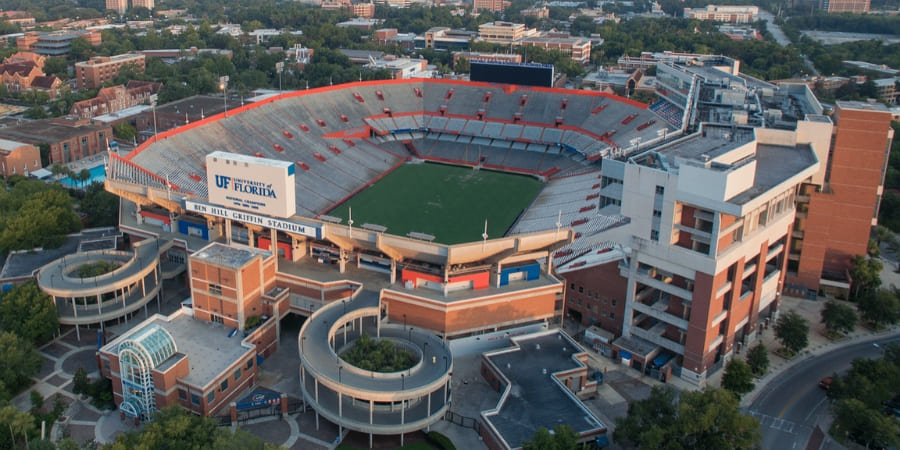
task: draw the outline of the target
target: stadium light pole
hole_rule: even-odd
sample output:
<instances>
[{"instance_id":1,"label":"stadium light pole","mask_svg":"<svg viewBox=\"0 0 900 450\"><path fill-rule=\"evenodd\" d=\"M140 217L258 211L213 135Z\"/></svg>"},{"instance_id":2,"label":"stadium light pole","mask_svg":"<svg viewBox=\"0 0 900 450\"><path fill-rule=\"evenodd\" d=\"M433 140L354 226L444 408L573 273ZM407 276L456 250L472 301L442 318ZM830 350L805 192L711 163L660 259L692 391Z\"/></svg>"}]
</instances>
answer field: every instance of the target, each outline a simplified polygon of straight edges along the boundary
<instances>
[{"instance_id":1,"label":"stadium light pole","mask_svg":"<svg viewBox=\"0 0 900 450\"><path fill-rule=\"evenodd\" d=\"M219 86L223 93L223 102L225 110L223 116L227 118L227 88L229 79L228 75L219 77Z\"/></svg>"},{"instance_id":2,"label":"stadium light pole","mask_svg":"<svg viewBox=\"0 0 900 450\"><path fill-rule=\"evenodd\" d=\"M486 243L486 241L488 238L488 232L487 234L488 228L488 222L486 218L484 227L484 231L481 236L483 240L482 251L483 252L484 252Z\"/></svg>"}]
</instances>

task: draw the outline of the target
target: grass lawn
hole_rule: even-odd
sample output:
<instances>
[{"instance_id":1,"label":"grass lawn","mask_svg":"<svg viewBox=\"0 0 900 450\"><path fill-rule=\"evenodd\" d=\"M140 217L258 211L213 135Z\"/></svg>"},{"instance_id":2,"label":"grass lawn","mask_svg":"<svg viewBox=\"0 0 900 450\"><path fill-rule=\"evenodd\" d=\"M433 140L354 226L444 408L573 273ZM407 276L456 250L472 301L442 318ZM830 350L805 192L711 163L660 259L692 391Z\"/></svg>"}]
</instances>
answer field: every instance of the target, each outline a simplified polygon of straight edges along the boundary
<instances>
[{"instance_id":1,"label":"grass lawn","mask_svg":"<svg viewBox=\"0 0 900 450\"><path fill-rule=\"evenodd\" d=\"M544 185L538 180L528 176L430 163L420 164L405 164L335 209L328 214L343 218L346 225L348 217L348 208L352 208L354 225L359 226L368 223L386 226L389 234L404 235L411 231L435 235L435 242L449 245L480 240L484 229L484 223L487 219L489 238L498 238L504 234L524 208L528 206Z\"/></svg>"}]
</instances>

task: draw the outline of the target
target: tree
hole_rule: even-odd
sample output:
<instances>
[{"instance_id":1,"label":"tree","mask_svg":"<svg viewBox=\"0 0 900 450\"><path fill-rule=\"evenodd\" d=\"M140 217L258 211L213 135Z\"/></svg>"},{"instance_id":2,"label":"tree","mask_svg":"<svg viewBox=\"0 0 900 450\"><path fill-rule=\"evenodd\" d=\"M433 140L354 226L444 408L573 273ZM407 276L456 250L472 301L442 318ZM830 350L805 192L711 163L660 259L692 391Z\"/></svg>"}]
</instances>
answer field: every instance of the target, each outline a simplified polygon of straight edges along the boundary
<instances>
[{"instance_id":1,"label":"tree","mask_svg":"<svg viewBox=\"0 0 900 450\"><path fill-rule=\"evenodd\" d=\"M29 281L18 285L0 297L0 329L13 333L28 342L35 342L51 338L54 332L58 327L58 311L52 298L40 290L34 281Z\"/></svg>"},{"instance_id":2,"label":"tree","mask_svg":"<svg viewBox=\"0 0 900 450\"><path fill-rule=\"evenodd\" d=\"M712 448L748 449L758 447L761 437L758 421L751 416L740 413L736 396L723 389L708 389L701 391L684 391L677 397L675 391L668 387L653 387L649 398L631 404L625 417L616 419L615 440L627 448L664 448L673 449Z\"/></svg>"},{"instance_id":3,"label":"tree","mask_svg":"<svg viewBox=\"0 0 900 450\"><path fill-rule=\"evenodd\" d=\"M87 215L87 226L93 227L116 226L118 223L119 205L119 198L105 190L102 183L95 182L88 186L84 197L80 203L80 211Z\"/></svg>"},{"instance_id":4,"label":"tree","mask_svg":"<svg viewBox=\"0 0 900 450\"><path fill-rule=\"evenodd\" d=\"M22 388L30 384L30 377L36 374L40 369L42 360L34 346L30 343L7 331L1 331L0 336L0 399L8 399Z\"/></svg>"},{"instance_id":5,"label":"tree","mask_svg":"<svg viewBox=\"0 0 900 450\"><path fill-rule=\"evenodd\" d=\"M878 289L881 286L880 273L883 268L882 263L875 259L868 258L862 255L857 255L852 258L850 274L852 280L853 298L858 299Z\"/></svg>"},{"instance_id":6,"label":"tree","mask_svg":"<svg viewBox=\"0 0 900 450\"><path fill-rule=\"evenodd\" d=\"M847 333L852 332L855 328L858 317L855 310L851 306L831 300L828 300L821 312L822 322L828 331L834 333Z\"/></svg>"},{"instance_id":7,"label":"tree","mask_svg":"<svg viewBox=\"0 0 900 450\"><path fill-rule=\"evenodd\" d=\"M749 365L741 359L732 359L726 366L722 381L723 388L732 392L739 398L744 394L753 390L754 386L753 379L753 374Z\"/></svg>"},{"instance_id":8,"label":"tree","mask_svg":"<svg viewBox=\"0 0 900 450\"><path fill-rule=\"evenodd\" d=\"M142 431L132 431L119 435L114 442L103 447L108 450L122 450L134 448L217 448L230 449L234 448L271 450L279 447L264 442L258 437L239 429L233 435L230 430L218 428L215 420L207 417L191 414L179 406L173 406L157 411L154 416L154 421L147 424Z\"/></svg>"},{"instance_id":9,"label":"tree","mask_svg":"<svg viewBox=\"0 0 900 450\"><path fill-rule=\"evenodd\" d=\"M873 227L872 236L879 248L883 241L888 240L894 234L887 227L880 225Z\"/></svg>"},{"instance_id":10,"label":"tree","mask_svg":"<svg viewBox=\"0 0 900 450\"><path fill-rule=\"evenodd\" d=\"M85 182L90 179L92 175L88 169L85 168L83 169L77 173L76 178L79 182L83 190Z\"/></svg>"},{"instance_id":11,"label":"tree","mask_svg":"<svg viewBox=\"0 0 900 450\"><path fill-rule=\"evenodd\" d=\"M900 301L898 298L896 289L889 289L883 288L860 299L859 302L859 309L862 315L863 319L877 326L881 326L889 324L893 324L900 320Z\"/></svg>"},{"instance_id":12,"label":"tree","mask_svg":"<svg viewBox=\"0 0 900 450\"><path fill-rule=\"evenodd\" d=\"M553 428L552 433L544 427L540 427L528 441L523 442L522 446L524 450L574 450L578 448L578 443L579 435L568 425L558 425Z\"/></svg>"},{"instance_id":13,"label":"tree","mask_svg":"<svg viewBox=\"0 0 900 450\"><path fill-rule=\"evenodd\" d=\"M10 192L0 192L0 252L41 247L55 248L61 245L66 235L81 229L82 225L72 206L71 197L58 185L49 185L39 181L24 180L15 184Z\"/></svg>"},{"instance_id":14,"label":"tree","mask_svg":"<svg viewBox=\"0 0 900 450\"><path fill-rule=\"evenodd\" d=\"M747 357L747 362L753 373L758 376L763 374L766 372L769 365L769 358L767 349L763 343L759 342L756 346L752 347L748 352Z\"/></svg>"},{"instance_id":15,"label":"tree","mask_svg":"<svg viewBox=\"0 0 900 450\"><path fill-rule=\"evenodd\" d=\"M809 329L807 321L794 310L790 310L779 317L774 327L775 335L784 347L793 354L797 353L808 345L808 333Z\"/></svg>"},{"instance_id":16,"label":"tree","mask_svg":"<svg viewBox=\"0 0 900 450\"><path fill-rule=\"evenodd\" d=\"M114 131L117 138L127 141L130 141L134 139L137 133L136 129L132 125L127 122L121 122L113 127L113 131Z\"/></svg>"},{"instance_id":17,"label":"tree","mask_svg":"<svg viewBox=\"0 0 900 450\"><path fill-rule=\"evenodd\" d=\"M894 447L900 444L900 430L897 420L867 406L858 400L851 398L836 401L832 407L835 418L830 433L841 442L846 443L847 438L869 448L883 448Z\"/></svg>"}]
</instances>

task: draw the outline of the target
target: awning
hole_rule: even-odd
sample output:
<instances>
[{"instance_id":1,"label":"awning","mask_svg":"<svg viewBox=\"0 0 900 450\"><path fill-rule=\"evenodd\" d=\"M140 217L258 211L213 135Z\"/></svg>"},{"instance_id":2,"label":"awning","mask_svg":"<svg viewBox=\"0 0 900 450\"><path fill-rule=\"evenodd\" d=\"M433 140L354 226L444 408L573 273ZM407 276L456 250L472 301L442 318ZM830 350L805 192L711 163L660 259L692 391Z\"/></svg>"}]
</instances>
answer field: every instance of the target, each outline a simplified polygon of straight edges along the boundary
<instances>
[{"instance_id":1,"label":"awning","mask_svg":"<svg viewBox=\"0 0 900 450\"><path fill-rule=\"evenodd\" d=\"M620 350L619 354L621 358L626 359L630 359L632 358L632 354L629 352L625 350Z\"/></svg>"},{"instance_id":2,"label":"awning","mask_svg":"<svg viewBox=\"0 0 900 450\"><path fill-rule=\"evenodd\" d=\"M52 172L46 169L41 168L30 172L30 175L35 178L40 179L48 178L48 177L52 176Z\"/></svg>"}]
</instances>

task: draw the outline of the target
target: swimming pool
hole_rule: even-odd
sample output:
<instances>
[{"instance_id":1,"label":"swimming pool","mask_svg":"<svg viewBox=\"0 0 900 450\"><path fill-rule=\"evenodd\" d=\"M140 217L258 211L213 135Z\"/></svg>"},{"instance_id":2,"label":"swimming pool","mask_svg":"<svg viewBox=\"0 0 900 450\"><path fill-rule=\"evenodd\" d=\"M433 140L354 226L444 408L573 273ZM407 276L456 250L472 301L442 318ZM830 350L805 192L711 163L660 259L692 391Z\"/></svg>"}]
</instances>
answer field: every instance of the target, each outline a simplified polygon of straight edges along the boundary
<instances>
[{"instance_id":1,"label":"swimming pool","mask_svg":"<svg viewBox=\"0 0 900 450\"><path fill-rule=\"evenodd\" d=\"M91 176L88 180L84 182L84 187L90 186L93 182L104 182L106 178L105 165L101 164L101 165L96 166L89 169ZM82 183L76 180L73 180L66 176L59 181L66 187L75 188L82 187ZM78 172L80 172L79 168Z\"/></svg>"}]
</instances>

